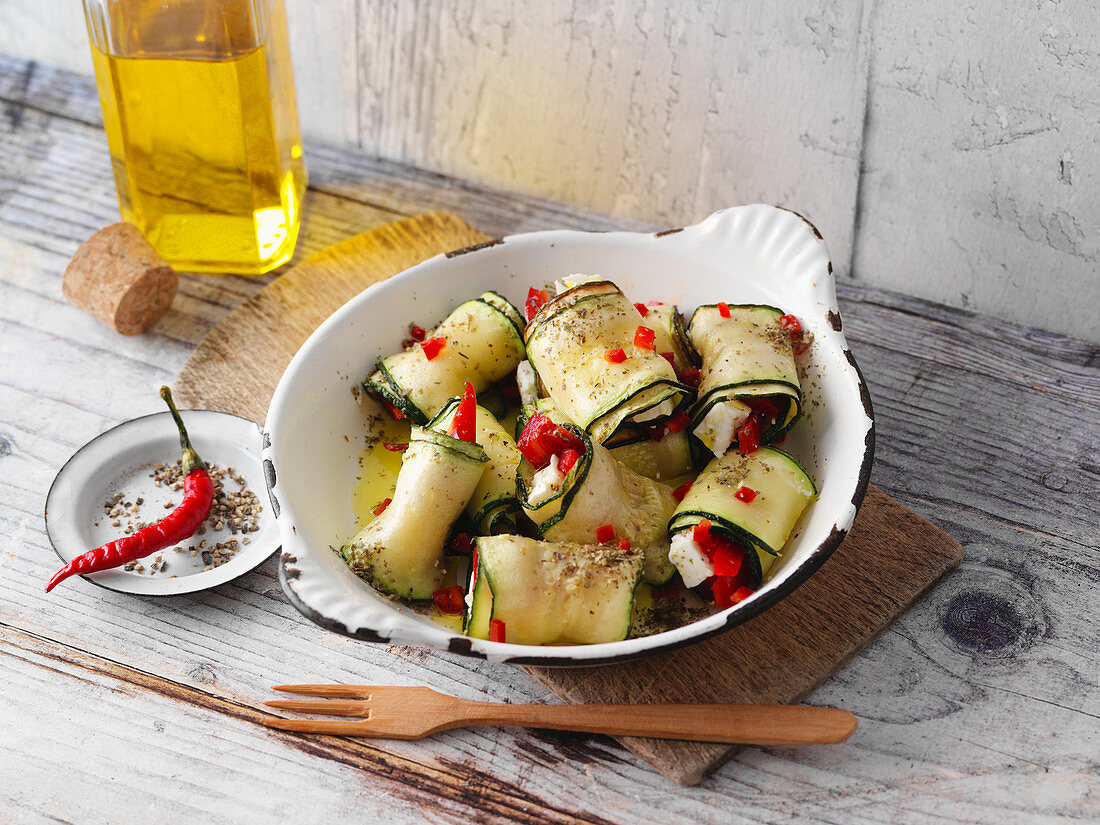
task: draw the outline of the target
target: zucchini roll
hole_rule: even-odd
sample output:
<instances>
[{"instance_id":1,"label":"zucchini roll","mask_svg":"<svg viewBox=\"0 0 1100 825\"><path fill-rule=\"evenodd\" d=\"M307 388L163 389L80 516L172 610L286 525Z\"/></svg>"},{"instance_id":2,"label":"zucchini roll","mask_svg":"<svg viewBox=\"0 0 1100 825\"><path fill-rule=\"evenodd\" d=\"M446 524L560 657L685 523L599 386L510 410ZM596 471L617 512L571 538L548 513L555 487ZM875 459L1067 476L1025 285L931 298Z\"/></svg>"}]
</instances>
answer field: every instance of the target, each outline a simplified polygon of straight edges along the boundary
<instances>
[{"instance_id":1,"label":"zucchini roll","mask_svg":"<svg viewBox=\"0 0 1100 825\"><path fill-rule=\"evenodd\" d=\"M516 472L522 457L513 438L489 411L478 404L476 408L476 441L486 452L489 463L466 507L477 531L483 534L516 532L516 515L521 509L516 493ZM442 433L449 433L459 405L459 399L452 399L429 424L429 428Z\"/></svg>"},{"instance_id":2,"label":"zucchini roll","mask_svg":"<svg viewBox=\"0 0 1100 825\"><path fill-rule=\"evenodd\" d=\"M732 451L711 460L678 505L668 525L668 532L673 535L670 556L689 587L712 575L723 575L714 558L706 558L706 548L693 547L693 528L705 521L709 530L745 549L742 574L749 587L758 587L784 545L804 509L817 495L816 487L804 469L787 453L771 447L762 447L747 455Z\"/></svg>"},{"instance_id":3,"label":"zucchini roll","mask_svg":"<svg viewBox=\"0 0 1100 825\"><path fill-rule=\"evenodd\" d=\"M490 639L491 622L502 623L496 637L515 644L589 644L625 640L631 627L634 595L643 564L641 555L610 545L552 543L511 535L478 537L471 575L465 633L476 638Z\"/></svg>"},{"instance_id":4,"label":"zucchini roll","mask_svg":"<svg viewBox=\"0 0 1100 825\"><path fill-rule=\"evenodd\" d=\"M801 415L802 396L789 333L778 323L784 312L772 306L719 304L700 306L693 315L689 329L690 340L702 357L701 375L697 402L693 411L693 434L716 456L721 456L733 441L739 441L742 451L750 451L758 444L771 442L787 432Z\"/></svg>"},{"instance_id":5,"label":"zucchini roll","mask_svg":"<svg viewBox=\"0 0 1100 825\"><path fill-rule=\"evenodd\" d=\"M494 292L486 292L479 297L465 302L455 309L439 326L429 332L425 341L378 362L376 371L363 384L369 393L390 405L396 417L407 416L413 424L424 425L453 397L461 394L467 381L478 392L510 374L525 357L522 316L506 299Z\"/></svg>"},{"instance_id":6,"label":"zucchini roll","mask_svg":"<svg viewBox=\"0 0 1100 825\"><path fill-rule=\"evenodd\" d=\"M662 584L672 577L674 569L668 558L668 537L666 526L676 504L671 487L637 473L615 460L607 449L578 427L556 424L544 415L535 413L527 423L517 445L526 460L521 461L516 479L517 496L526 514L535 524L540 534L548 540L586 543L627 540L633 550L645 556L644 578L649 583ZM609 530L611 534L603 538L602 533Z\"/></svg>"},{"instance_id":7,"label":"zucchini roll","mask_svg":"<svg viewBox=\"0 0 1100 825\"><path fill-rule=\"evenodd\" d=\"M660 304L646 307L646 312L642 323L655 331L654 345L655 351L667 359L666 353L671 353L675 371L679 376L685 369L698 365L699 357L690 339L682 316L675 305Z\"/></svg>"},{"instance_id":8,"label":"zucchini roll","mask_svg":"<svg viewBox=\"0 0 1100 825\"><path fill-rule=\"evenodd\" d=\"M402 462L392 499L382 512L361 530L340 552L351 568L381 591L409 599L428 599L444 582L445 545L450 529L476 490L489 461L486 452L481 446L414 426Z\"/></svg>"},{"instance_id":9,"label":"zucchini roll","mask_svg":"<svg viewBox=\"0 0 1100 825\"><path fill-rule=\"evenodd\" d=\"M623 427L604 444L610 451L612 456L631 470L650 479L667 482L673 479L693 472L694 468L687 429L674 432L665 432L658 440L649 428L627 428Z\"/></svg>"},{"instance_id":10,"label":"zucchini roll","mask_svg":"<svg viewBox=\"0 0 1100 825\"><path fill-rule=\"evenodd\" d=\"M654 349L652 333L647 327L648 340L638 338L639 330L646 322L617 286L605 280L579 285L547 301L526 327L527 356L551 399L574 422L602 443L624 423L655 424L667 419L691 401L692 390L678 380L673 366Z\"/></svg>"}]
</instances>

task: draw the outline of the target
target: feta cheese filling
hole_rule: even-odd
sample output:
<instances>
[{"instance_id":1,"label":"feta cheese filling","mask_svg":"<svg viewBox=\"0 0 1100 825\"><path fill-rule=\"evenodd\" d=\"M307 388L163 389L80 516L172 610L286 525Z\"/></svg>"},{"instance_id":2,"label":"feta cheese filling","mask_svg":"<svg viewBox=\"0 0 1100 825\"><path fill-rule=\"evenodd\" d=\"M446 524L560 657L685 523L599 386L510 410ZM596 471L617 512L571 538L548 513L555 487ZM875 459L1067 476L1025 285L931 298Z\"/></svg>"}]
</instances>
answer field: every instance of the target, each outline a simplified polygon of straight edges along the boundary
<instances>
[{"instance_id":1,"label":"feta cheese filling","mask_svg":"<svg viewBox=\"0 0 1100 825\"><path fill-rule=\"evenodd\" d=\"M751 409L745 404L736 400L715 403L694 430L695 436L717 457L723 456L735 438L736 430L751 416Z\"/></svg>"},{"instance_id":2,"label":"feta cheese filling","mask_svg":"<svg viewBox=\"0 0 1100 825\"><path fill-rule=\"evenodd\" d=\"M692 531L688 530L676 534L672 537L669 552L669 560L677 569L687 587L691 588L697 586L714 574L714 569L712 564L706 557L702 549L692 538Z\"/></svg>"},{"instance_id":3,"label":"feta cheese filling","mask_svg":"<svg viewBox=\"0 0 1100 825\"><path fill-rule=\"evenodd\" d=\"M549 464L544 468L535 472L533 477L532 488L528 496L529 505L537 505L549 498L559 491L565 478L565 474L559 469L559 459L558 455L552 455Z\"/></svg>"},{"instance_id":4,"label":"feta cheese filling","mask_svg":"<svg viewBox=\"0 0 1100 825\"><path fill-rule=\"evenodd\" d=\"M633 416L634 423L646 423L654 420L671 416L674 410L674 403L672 399L666 399L650 409L641 411Z\"/></svg>"}]
</instances>

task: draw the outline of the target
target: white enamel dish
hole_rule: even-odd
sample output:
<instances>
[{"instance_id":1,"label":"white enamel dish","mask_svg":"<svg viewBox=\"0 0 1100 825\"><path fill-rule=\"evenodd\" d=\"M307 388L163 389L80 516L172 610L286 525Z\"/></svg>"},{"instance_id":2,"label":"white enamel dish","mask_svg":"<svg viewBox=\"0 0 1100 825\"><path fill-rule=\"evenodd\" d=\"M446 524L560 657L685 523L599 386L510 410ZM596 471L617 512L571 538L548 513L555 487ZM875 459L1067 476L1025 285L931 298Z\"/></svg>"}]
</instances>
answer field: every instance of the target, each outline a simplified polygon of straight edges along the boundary
<instances>
[{"instance_id":1,"label":"white enamel dish","mask_svg":"<svg viewBox=\"0 0 1100 825\"><path fill-rule=\"evenodd\" d=\"M548 665L590 665L623 660L691 643L743 622L789 594L826 560L850 529L866 488L873 455L874 427L868 392L843 335L828 252L817 230L797 214L771 206L753 205L724 210L691 227L658 233L550 231L525 234L432 258L362 292L332 315L303 345L284 373L270 404L262 459L283 546L279 578L289 599L304 615L325 628L368 641L421 645L502 662ZM441 320L460 302L492 288L520 307L530 286L541 287L571 273L597 274L617 283L632 301L674 303L689 315L698 304L718 302L773 304L798 317L814 343L800 361L805 413L784 444L816 480L821 496L805 512L767 582L749 600L681 628L646 637L596 645L532 646L475 640L458 634L379 594L352 573L334 551L355 532L351 493L374 402L357 403L352 390L374 367L376 360L397 350L411 320L426 326Z\"/></svg>"}]
</instances>

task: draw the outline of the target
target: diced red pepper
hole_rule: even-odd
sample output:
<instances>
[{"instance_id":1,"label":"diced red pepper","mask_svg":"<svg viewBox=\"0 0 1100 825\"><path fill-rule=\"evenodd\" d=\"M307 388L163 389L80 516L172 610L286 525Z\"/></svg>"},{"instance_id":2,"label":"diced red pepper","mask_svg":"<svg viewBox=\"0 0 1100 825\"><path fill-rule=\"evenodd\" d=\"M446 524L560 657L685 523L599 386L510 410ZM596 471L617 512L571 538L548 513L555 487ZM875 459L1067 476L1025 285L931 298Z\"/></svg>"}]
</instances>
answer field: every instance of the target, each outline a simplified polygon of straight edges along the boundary
<instances>
[{"instance_id":1,"label":"diced red pepper","mask_svg":"<svg viewBox=\"0 0 1100 825\"><path fill-rule=\"evenodd\" d=\"M454 615L464 613L466 608L464 592L461 587L455 585L450 587L438 590L432 593L432 597L433 601L438 609L445 614Z\"/></svg>"},{"instance_id":2,"label":"diced red pepper","mask_svg":"<svg viewBox=\"0 0 1100 825\"><path fill-rule=\"evenodd\" d=\"M677 502L682 502L684 498L693 485L693 481L688 481L673 491L672 495Z\"/></svg>"},{"instance_id":3,"label":"diced red pepper","mask_svg":"<svg viewBox=\"0 0 1100 825\"><path fill-rule=\"evenodd\" d=\"M509 401L517 401L521 398L517 382L513 379L502 381L499 386L502 396Z\"/></svg>"},{"instance_id":4,"label":"diced red pepper","mask_svg":"<svg viewBox=\"0 0 1100 825\"><path fill-rule=\"evenodd\" d=\"M760 442L760 434L759 419L754 413L747 421L737 428L736 432L739 450L744 454L749 454L754 452L758 449Z\"/></svg>"},{"instance_id":5,"label":"diced red pepper","mask_svg":"<svg viewBox=\"0 0 1100 825\"><path fill-rule=\"evenodd\" d=\"M633 305L643 318L648 315L649 310L644 304L640 303L634 303Z\"/></svg>"},{"instance_id":6,"label":"diced red pepper","mask_svg":"<svg viewBox=\"0 0 1100 825\"><path fill-rule=\"evenodd\" d=\"M552 455L561 455L567 450L573 450L579 455L585 452L584 442L574 434L556 424L542 413L535 413L527 422L517 441L517 446L526 459L538 470L547 466Z\"/></svg>"},{"instance_id":7,"label":"diced red pepper","mask_svg":"<svg viewBox=\"0 0 1100 825\"><path fill-rule=\"evenodd\" d=\"M666 427L664 423L661 423L649 428L649 434L652 440L656 442L660 442L666 434Z\"/></svg>"},{"instance_id":8,"label":"diced red pepper","mask_svg":"<svg viewBox=\"0 0 1100 825\"><path fill-rule=\"evenodd\" d=\"M466 442L476 443L476 427L477 407L476 394L470 382L466 382L464 392L454 416L449 434L453 437Z\"/></svg>"},{"instance_id":9,"label":"diced red pepper","mask_svg":"<svg viewBox=\"0 0 1100 825\"><path fill-rule=\"evenodd\" d=\"M710 544L710 530L712 523L707 519L703 517L694 527L692 533L692 540L698 545L705 550Z\"/></svg>"},{"instance_id":10,"label":"diced red pepper","mask_svg":"<svg viewBox=\"0 0 1100 825\"><path fill-rule=\"evenodd\" d=\"M386 409L395 420L401 420L405 418L405 414L394 405L387 400L383 399L382 402Z\"/></svg>"},{"instance_id":11,"label":"diced red pepper","mask_svg":"<svg viewBox=\"0 0 1100 825\"><path fill-rule=\"evenodd\" d=\"M428 339L420 344L420 345L425 356L428 361L434 360L447 345L447 339L442 337Z\"/></svg>"},{"instance_id":12,"label":"diced red pepper","mask_svg":"<svg viewBox=\"0 0 1100 825\"><path fill-rule=\"evenodd\" d=\"M743 585L739 587L731 594L730 599L731 604L736 604L746 599L755 593L755 590Z\"/></svg>"},{"instance_id":13,"label":"diced red pepper","mask_svg":"<svg viewBox=\"0 0 1100 825\"><path fill-rule=\"evenodd\" d=\"M727 303L723 302L717 302L717 308L720 316L727 319L731 317L730 309Z\"/></svg>"},{"instance_id":14,"label":"diced red pepper","mask_svg":"<svg viewBox=\"0 0 1100 825\"><path fill-rule=\"evenodd\" d=\"M489 641L504 643L506 639L506 627L504 622L493 618L489 623Z\"/></svg>"},{"instance_id":15,"label":"diced red pepper","mask_svg":"<svg viewBox=\"0 0 1100 825\"><path fill-rule=\"evenodd\" d=\"M409 333L411 340L419 342L425 340L426 336L426 332L425 329L415 324L410 324L409 329Z\"/></svg>"},{"instance_id":16,"label":"diced red pepper","mask_svg":"<svg viewBox=\"0 0 1100 825\"><path fill-rule=\"evenodd\" d=\"M744 549L734 543L723 540L715 549L712 560L715 574L719 576L736 576L740 572L745 554Z\"/></svg>"},{"instance_id":17,"label":"diced red pepper","mask_svg":"<svg viewBox=\"0 0 1100 825\"><path fill-rule=\"evenodd\" d=\"M747 398L741 399L754 411L758 413L765 418L776 419L779 414L779 406L773 398L768 396L761 396L759 397Z\"/></svg>"},{"instance_id":18,"label":"diced red pepper","mask_svg":"<svg viewBox=\"0 0 1100 825\"><path fill-rule=\"evenodd\" d=\"M382 514L386 509L393 499L390 498L385 498L371 510L374 516L378 516Z\"/></svg>"},{"instance_id":19,"label":"diced red pepper","mask_svg":"<svg viewBox=\"0 0 1100 825\"><path fill-rule=\"evenodd\" d=\"M732 606L731 598L733 590L733 581L732 577L722 576L716 576L712 586L712 592L714 603L720 610Z\"/></svg>"},{"instance_id":20,"label":"diced red pepper","mask_svg":"<svg viewBox=\"0 0 1100 825\"><path fill-rule=\"evenodd\" d=\"M614 540L616 536L614 526L610 524L599 525L596 531L596 543L601 544L608 543Z\"/></svg>"},{"instance_id":21,"label":"diced red pepper","mask_svg":"<svg viewBox=\"0 0 1100 825\"><path fill-rule=\"evenodd\" d=\"M681 373L681 378L683 382L691 386L697 386L701 379L701 373L699 369L690 366L683 369Z\"/></svg>"},{"instance_id":22,"label":"diced red pepper","mask_svg":"<svg viewBox=\"0 0 1100 825\"><path fill-rule=\"evenodd\" d=\"M618 547L620 551L625 553L630 551L631 547L630 541L626 539L621 539L619 542Z\"/></svg>"},{"instance_id":23,"label":"diced red pepper","mask_svg":"<svg viewBox=\"0 0 1100 825\"><path fill-rule=\"evenodd\" d=\"M628 358L623 348L614 348L606 351L604 356L606 360L612 363L622 363Z\"/></svg>"},{"instance_id":24,"label":"diced red pepper","mask_svg":"<svg viewBox=\"0 0 1100 825\"><path fill-rule=\"evenodd\" d=\"M658 353L665 359L675 368L676 364L675 359L675 355L672 351Z\"/></svg>"},{"instance_id":25,"label":"diced red pepper","mask_svg":"<svg viewBox=\"0 0 1100 825\"><path fill-rule=\"evenodd\" d=\"M395 443L383 442L383 446L386 450L394 452L403 452L408 449L410 443Z\"/></svg>"},{"instance_id":26,"label":"diced red pepper","mask_svg":"<svg viewBox=\"0 0 1100 825\"><path fill-rule=\"evenodd\" d=\"M746 503L750 503L755 499L757 495L756 491L751 488L745 486L741 486L736 491L734 495L739 500Z\"/></svg>"},{"instance_id":27,"label":"diced red pepper","mask_svg":"<svg viewBox=\"0 0 1100 825\"><path fill-rule=\"evenodd\" d=\"M530 322L549 298L549 290L538 290L532 287L529 290L525 304L525 318L528 323Z\"/></svg>"},{"instance_id":28,"label":"diced red pepper","mask_svg":"<svg viewBox=\"0 0 1100 825\"><path fill-rule=\"evenodd\" d=\"M564 475L568 473L580 458L580 453L576 450L567 448L560 454L558 467L560 472Z\"/></svg>"},{"instance_id":29,"label":"diced red pepper","mask_svg":"<svg viewBox=\"0 0 1100 825\"><path fill-rule=\"evenodd\" d=\"M645 350L654 351L654 346L655 334L654 330L641 324L636 330L633 341L635 347Z\"/></svg>"},{"instance_id":30,"label":"diced red pepper","mask_svg":"<svg viewBox=\"0 0 1100 825\"><path fill-rule=\"evenodd\" d=\"M670 433L678 433L687 428L691 423L690 417L681 409L667 421L665 425Z\"/></svg>"},{"instance_id":31,"label":"diced red pepper","mask_svg":"<svg viewBox=\"0 0 1100 825\"><path fill-rule=\"evenodd\" d=\"M802 326L797 318L793 315L788 314L782 316L778 319L778 323L782 327L791 335L799 334L803 332Z\"/></svg>"},{"instance_id":32,"label":"diced red pepper","mask_svg":"<svg viewBox=\"0 0 1100 825\"><path fill-rule=\"evenodd\" d=\"M456 553L462 555L467 555L471 553L473 548L473 544L468 534L464 532L458 532L452 539L450 545L451 549Z\"/></svg>"}]
</instances>

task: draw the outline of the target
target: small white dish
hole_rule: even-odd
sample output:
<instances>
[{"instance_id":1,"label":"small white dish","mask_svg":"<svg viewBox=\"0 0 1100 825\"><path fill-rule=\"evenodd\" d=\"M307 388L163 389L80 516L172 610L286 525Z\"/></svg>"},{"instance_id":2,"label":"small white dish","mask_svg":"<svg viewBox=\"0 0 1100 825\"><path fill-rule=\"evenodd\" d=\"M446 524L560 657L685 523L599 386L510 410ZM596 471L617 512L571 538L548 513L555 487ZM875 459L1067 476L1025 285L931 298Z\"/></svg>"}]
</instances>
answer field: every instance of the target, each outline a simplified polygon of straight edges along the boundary
<instances>
[{"instance_id":1,"label":"small white dish","mask_svg":"<svg viewBox=\"0 0 1100 825\"><path fill-rule=\"evenodd\" d=\"M867 389L844 338L829 257L823 238L807 220L789 210L758 204L725 209L692 226L657 233L549 231L515 236L434 257L362 292L333 314L306 341L284 372L268 409L263 454L270 494L283 543L279 578L289 599L304 615L325 628L368 641L422 645L501 662L573 666L619 661L698 641L747 620L791 593L826 560L850 529L867 486L873 456L874 426ZM460 302L491 288L521 307L529 286L544 286L569 273L597 274L617 283L633 301L662 300L690 314L697 305L719 301L773 304L798 317L814 342L801 362L805 415L783 444L815 478L821 496L806 509L769 579L750 599L673 631L613 643L539 647L471 639L438 624L401 603L385 598L353 574L334 550L356 532L351 495L374 401L357 404L351 390L374 369L375 360L398 349L411 321L430 327Z\"/></svg>"},{"instance_id":2,"label":"small white dish","mask_svg":"<svg viewBox=\"0 0 1100 825\"><path fill-rule=\"evenodd\" d=\"M157 522L182 500L182 492L155 485L151 475L155 464L172 464L180 458L179 436L170 414L166 411L127 421L105 432L79 449L61 469L47 494L45 516L47 535L63 564L122 535L127 521ZM181 414L197 454L210 465L233 469L260 500L259 531L233 534L227 529L215 531L208 525L204 534L182 542L183 552L174 552L171 546L139 560L146 572L127 571L120 567L83 576L89 581L114 591L143 595L173 595L194 592L223 584L255 568L279 547L278 532L265 491L265 480L259 457L261 430L255 423L229 414L203 410L183 410ZM208 547L235 537L242 547L229 561L206 571L201 552L192 557L186 549L205 539ZM120 526L112 525L113 517L105 515L104 503L119 491L129 503L144 499L137 516L122 517ZM151 563L160 555L167 567L161 572L150 573ZM237 491L239 486L227 477L223 483L227 492ZM59 584L52 595L60 595L69 582Z\"/></svg>"}]
</instances>

